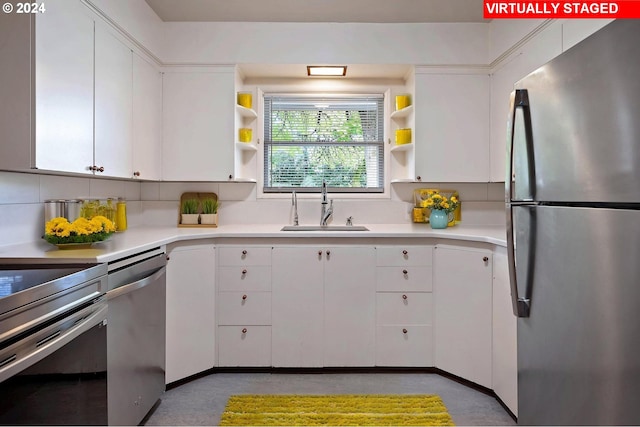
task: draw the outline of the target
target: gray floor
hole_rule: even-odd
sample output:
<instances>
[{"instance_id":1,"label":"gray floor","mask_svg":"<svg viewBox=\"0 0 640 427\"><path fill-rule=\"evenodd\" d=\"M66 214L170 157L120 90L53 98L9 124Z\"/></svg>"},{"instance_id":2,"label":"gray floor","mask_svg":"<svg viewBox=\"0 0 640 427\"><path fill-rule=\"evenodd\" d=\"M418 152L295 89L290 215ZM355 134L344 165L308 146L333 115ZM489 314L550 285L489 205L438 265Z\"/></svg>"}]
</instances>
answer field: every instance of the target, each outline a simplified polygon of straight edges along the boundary
<instances>
[{"instance_id":1,"label":"gray floor","mask_svg":"<svg viewBox=\"0 0 640 427\"><path fill-rule=\"evenodd\" d=\"M167 391L163 396L160 404L144 425L217 425L229 396L235 394L413 394L437 394L441 396L456 425L516 425L513 420L495 398L448 379L437 374L423 373L334 373L308 374L269 373L216 373L192 381Z\"/></svg>"}]
</instances>

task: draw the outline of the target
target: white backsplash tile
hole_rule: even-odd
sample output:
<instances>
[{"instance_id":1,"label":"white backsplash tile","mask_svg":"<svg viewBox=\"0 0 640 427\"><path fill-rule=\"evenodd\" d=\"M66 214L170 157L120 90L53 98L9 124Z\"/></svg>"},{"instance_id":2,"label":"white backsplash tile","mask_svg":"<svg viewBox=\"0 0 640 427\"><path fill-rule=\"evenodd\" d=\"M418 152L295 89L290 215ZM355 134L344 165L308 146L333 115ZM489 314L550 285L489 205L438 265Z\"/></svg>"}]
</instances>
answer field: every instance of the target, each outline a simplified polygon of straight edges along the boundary
<instances>
[{"instance_id":1,"label":"white backsplash tile","mask_svg":"<svg viewBox=\"0 0 640 427\"><path fill-rule=\"evenodd\" d=\"M504 225L506 220L505 213L505 206L504 202L462 202L462 224L469 225Z\"/></svg>"},{"instance_id":2,"label":"white backsplash tile","mask_svg":"<svg viewBox=\"0 0 640 427\"><path fill-rule=\"evenodd\" d=\"M44 201L48 199L69 199L85 197L90 197L91 193L90 183L91 179L78 177L70 177L47 175L40 175L40 200Z\"/></svg>"},{"instance_id":3,"label":"white backsplash tile","mask_svg":"<svg viewBox=\"0 0 640 427\"><path fill-rule=\"evenodd\" d=\"M447 189L453 189L459 192L461 200L466 201L484 201L488 200L488 191L489 184L483 183L396 183L391 186L391 199L397 201L401 201L413 203L413 194L414 190L422 188Z\"/></svg>"},{"instance_id":4,"label":"white backsplash tile","mask_svg":"<svg viewBox=\"0 0 640 427\"><path fill-rule=\"evenodd\" d=\"M131 225L131 227L140 226L166 226L177 225L178 221L178 213L179 201L141 201L137 210L133 210L129 215L128 211L128 221Z\"/></svg>"},{"instance_id":5,"label":"white backsplash tile","mask_svg":"<svg viewBox=\"0 0 640 427\"><path fill-rule=\"evenodd\" d=\"M126 188L125 181L112 180L94 179L90 179L90 197L95 198L120 197L124 196L126 193Z\"/></svg>"},{"instance_id":6,"label":"white backsplash tile","mask_svg":"<svg viewBox=\"0 0 640 427\"><path fill-rule=\"evenodd\" d=\"M142 182L141 185L141 191L140 200L149 201L155 201L159 200L160 196L160 182Z\"/></svg>"},{"instance_id":7,"label":"white backsplash tile","mask_svg":"<svg viewBox=\"0 0 640 427\"><path fill-rule=\"evenodd\" d=\"M40 201L40 176L33 174L16 173L6 172L0 172L0 204L32 203L36 203Z\"/></svg>"},{"instance_id":8,"label":"white backsplash tile","mask_svg":"<svg viewBox=\"0 0 640 427\"><path fill-rule=\"evenodd\" d=\"M31 204L22 204L0 205L0 245L6 245L36 241L42 238L44 231L44 209L42 203L35 203Z\"/></svg>"},{"instance_id":9,"label":"white backsplash tile","mask_svg":"<svg viewBox=\"0 0 640 427\"><path fill-rule=\"evenodd\" d=\"M179 201L181 196L185 192L213 192L219 195L218 188L219 184L215 183L198 182L184 183L164 182L159 185L159 200L168 201Z\"/></svg>"},{"instance_id":10,"label":"white backsplash tile","mask_svg":"<svg viewBox=\"0 0 640 427\"><path fill-rule=\"evenodd\" d=\"M505 183L489 183L488 186L488 200L493 201L505 201Z\"/></svg>"},{"instance_id":11,"label":"white backsplash tile","mask_svg":"<svg viewBox=\"0 0 640 427\"><path fill-rule=\"evenodd\" d=\"M141 198L141 183L133 181L125 181L124 185L125 187L125 193L120 197L125 197L125 199L129 201L140 200Z\"/></svg>"},{"instance_id":12,"label":"white backsplash tile","mask_svg":"<svg viewBox=\"0 0 640 427\"><path fill-rule=\"evenodd\" d=\"M218 195L220 200L243 201L255 201L256 199L257 184L253 183L220 183Z\"/></svg>"}]
</instances>

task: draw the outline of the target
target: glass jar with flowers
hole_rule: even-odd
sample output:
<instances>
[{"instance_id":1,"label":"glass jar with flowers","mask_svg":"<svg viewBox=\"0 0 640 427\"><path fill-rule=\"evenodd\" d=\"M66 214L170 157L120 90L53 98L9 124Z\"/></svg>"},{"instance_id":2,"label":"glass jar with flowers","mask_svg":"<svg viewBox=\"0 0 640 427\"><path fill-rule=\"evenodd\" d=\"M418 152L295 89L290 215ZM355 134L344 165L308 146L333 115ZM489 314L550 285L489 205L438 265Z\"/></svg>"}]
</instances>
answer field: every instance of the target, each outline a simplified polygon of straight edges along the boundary
<instances>
[{"instance_id":1,"label":"glass jar with flowers","mask_svg":"<svg viewBox=\"0 0 640 427\"><path fill-rule=\"evenodd\" d=\"M443 229L447 227L451 219L450 217L458 206L460 202L457 197L453 196L449 198L439 193L430 194L424 205L423 206L431 210L429 218L431 228L436 229Z\"/></svg>"}]
</instances>

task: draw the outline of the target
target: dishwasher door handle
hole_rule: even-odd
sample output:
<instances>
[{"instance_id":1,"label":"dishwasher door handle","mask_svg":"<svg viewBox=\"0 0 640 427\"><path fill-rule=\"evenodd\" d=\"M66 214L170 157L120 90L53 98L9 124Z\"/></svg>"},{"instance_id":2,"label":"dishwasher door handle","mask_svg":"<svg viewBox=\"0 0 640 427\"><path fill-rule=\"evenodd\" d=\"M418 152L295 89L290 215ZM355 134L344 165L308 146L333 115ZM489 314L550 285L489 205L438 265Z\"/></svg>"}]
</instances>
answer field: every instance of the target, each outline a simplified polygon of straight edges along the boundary
<instances>
[{"instance_id":1,"label":"dishwasher door handle","mask_svg":"<svg viewBox=\"0 0 640 427\"><path fill-rule=\"evenodd\" d=\"M163 266L150 275L131 283L125 284L107 292L107 301L112 299L131 292L144 287L154 282L166 273L166 266Z\"/></svg>"}]
</instances>

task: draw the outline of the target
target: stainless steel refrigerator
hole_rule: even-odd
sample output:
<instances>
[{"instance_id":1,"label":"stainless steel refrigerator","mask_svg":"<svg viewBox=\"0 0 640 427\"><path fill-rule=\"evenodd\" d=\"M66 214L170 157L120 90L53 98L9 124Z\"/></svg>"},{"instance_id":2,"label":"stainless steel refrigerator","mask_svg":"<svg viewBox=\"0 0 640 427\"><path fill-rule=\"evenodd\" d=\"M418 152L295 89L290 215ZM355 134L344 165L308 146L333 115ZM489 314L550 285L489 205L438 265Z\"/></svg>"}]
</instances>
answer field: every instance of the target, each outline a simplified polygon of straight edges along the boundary
<instances>
[{"instance_id":1,"label":"stainless steel refrigerator","mask_svg":"<svg viewBox=\"0 0 640 427\"><path fill-rule=\"evenodd\" d=\"M518 423L525 425L640 425L640 20L616 20L518 82L512 97L506 190L507 212L507 236L514 312L518 317Z\"/></svg>"}]
</instances>

